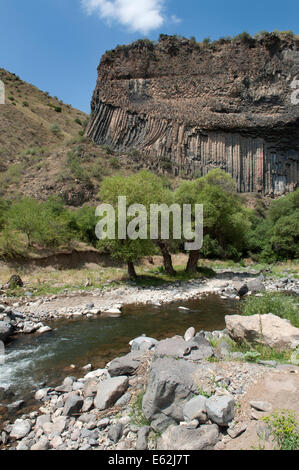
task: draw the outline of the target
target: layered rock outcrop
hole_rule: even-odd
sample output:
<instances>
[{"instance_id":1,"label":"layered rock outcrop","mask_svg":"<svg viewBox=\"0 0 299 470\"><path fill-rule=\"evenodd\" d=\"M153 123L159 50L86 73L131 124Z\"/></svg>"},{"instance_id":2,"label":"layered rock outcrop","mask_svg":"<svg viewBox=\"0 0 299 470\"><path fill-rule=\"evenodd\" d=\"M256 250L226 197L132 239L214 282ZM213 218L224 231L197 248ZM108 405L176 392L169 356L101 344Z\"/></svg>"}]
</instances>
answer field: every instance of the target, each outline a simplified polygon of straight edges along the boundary
<instances>
[{"instance_id":1,"label":"layered rock outcrop","mask_svg":"<svg viewBox=\"0 0 299 470\"><path fill-rule=\"evenodd\" d=\"M219 167L231 174L235 178L239 192L257 192L270 195L280 194L296 189L299 177L299 106L292 98L296 78L299 73L299 41L295 39L282 40L274 34L268 34L263 39L242 41L221 41L206 48L190 40L165 36L156 45L148 41L138 41L132 45L119 47L103 55L98 71L98 79L91 106L92 112L87 133L99 145L108 144L118 151L140 151L140 158L146 157L149 167L156 170L165 170L188 177L204 175L212 168Z\"/></svg>"}]
</instances>

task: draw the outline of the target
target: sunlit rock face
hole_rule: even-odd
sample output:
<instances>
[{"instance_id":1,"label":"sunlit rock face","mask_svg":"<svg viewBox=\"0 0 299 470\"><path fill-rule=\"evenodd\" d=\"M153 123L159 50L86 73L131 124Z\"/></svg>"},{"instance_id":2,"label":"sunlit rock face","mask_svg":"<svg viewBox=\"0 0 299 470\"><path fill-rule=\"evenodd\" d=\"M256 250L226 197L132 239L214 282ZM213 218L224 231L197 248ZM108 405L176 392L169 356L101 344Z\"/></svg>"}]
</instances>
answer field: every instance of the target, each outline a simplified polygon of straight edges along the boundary
<instances>
[{"instance_id":1,"label":"sunlit rock face","mask_svg":"<svg viewBox=\"0 0 299 470\"><path fill-rule=\"evenodd\" d=\"M151 169L188 177L204 175L213 168L218 167L231 174L235 178L239 192L257 192L267 195L278 195L295 189L298 184L299 168L299 104L296 99L296 76L299 81L299 41L295 39L280 40L275 34L268 34L264 39L234 42L223 41L204 47L190 40L166 36L156 44L146 41L139 41L128 46L121 46L103 55L98 71L98 78L91 105L92 113L86 133L99 145L107 144L117 151L139 151L139 157Z\"/></svg>"}]
</instances>

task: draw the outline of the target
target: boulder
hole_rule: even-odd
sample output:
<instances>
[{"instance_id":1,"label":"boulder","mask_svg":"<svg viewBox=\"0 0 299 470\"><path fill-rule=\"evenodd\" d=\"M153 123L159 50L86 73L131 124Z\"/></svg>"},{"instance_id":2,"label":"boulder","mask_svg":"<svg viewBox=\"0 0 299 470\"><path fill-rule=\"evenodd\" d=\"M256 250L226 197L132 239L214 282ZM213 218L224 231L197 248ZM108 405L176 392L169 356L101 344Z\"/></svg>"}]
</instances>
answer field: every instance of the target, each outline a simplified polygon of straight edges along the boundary
<instances>
[{"instance_id":1,"label":"boulder","mask_svg":"<svg viewBox=\"0 0 299 470\"><path fill-rule=\"evenodd\" d=\"M93 379L88 379L84 385L83 391L83 395L85 398L89 397L93 397L96 395L99 381L95 378Z\"/></svg>"},{"instance_id":2,"label":"boulder","mask_svg":"<svg viewBox=\"0 0 299 470\"><path fill-rule=\"evenodd\" d=\"M182 337L178 336L171 338L166 339L159 342L155 349L155 356L171 356L175 358L185 358L194 361L200 360L207 359L213 356L214 351L209 342L205 339L204 334L200 333L193 338L189 341L185 341Z\"/></svg>"},{"instance_id":3,"label":"boulder","mask_svg":"<svg viewBox=\"0 0 299 470\"><path fill-rule=\"evenodd\" d=\"M120 439L122 437L123 429L123 425L120 423L118 423L110 427L108 434L108 437L112 442L117 443Z\"/></svg>"},{"instance_id":4,"label":"boulder","mask_svg":"<svg viewBox=\"0 0 299 470\"><path fill-rule=\"evenodd\" d=\"M31 451L44 451L49 449L49 445L50 445L49 441L46 437L42 437L39 441L30 448Z\"/></svg>"},{"instance_id":5,"label":"boulder","mask_svg":"<svg viewBox=\"0 0 299 470\"><path fill-rule=\"evenodd\" d=\"M251 343L255 342L264 345L280 350L296 349L299 344L299 328L293 327L289 321L269 313L270 314L260 315L258 314L250 316L231 315L225 316L226 327L232 339L238 342L241 342L245 340Z\"/></svg>"},{"instance_id":6,"label":"boulder","mask_svg":"<svg viewBox=\"0 0 299 470\"><path fill-rule=\"evenodd\" d=\"M202 424L206 423L207 419L206 402L207 398L199 395L193 398L185 404L183 408L183 412L184 418L186 422L192 421L196 419L200 424Z\"/></svg>"},{"instance_id":7,"label":"boulder","mask_svg":"<svg viewBox=\"0 0 299 470\"><path fill-rule=\"evenodd\" d=\"M155 339L150 337L145 336L141 336L137 338L136 338L129 343L131 347L131 351L147 351L155 347L158 343L159 342Z\"/></svg>"},{"instance_id":8,"label":"boulder","mask_svg":"<svg viewBox=\"0 0 299 470\"><path fill-rule=\"evenodd\" d=\"M228 395L221 396L213 396L206 401L206 406L207 414L209 418L212 422L217 424L220 426L227 427L231 423L234 418L235 414L235 401L233 397Z\"/></svg>"},{"instance_id":9,"label":"boulder","mask_svg":"<svg viewBox=\"0 0 299 470\"><path fill-rule=\"evenodd\" d=\"M44 432L47 436L58 436L62 434L66 428L67 418L66 416L61 416L53 418L53 422L44 422L42 426L42 428Z\"/></svg>"},{"instance_id":10,"label":"boulder","mask_svg":"<svg viewBox=\"0 0 299 470\"><path fill-rule=\"evenodd\" d=\"M51 389L49 388L45 388L38 390L35 394L35 400L39 400L39 401L44 399L46 398L48 393Z\"/></svg>"},{"instance_id":11,"label":"boulder","mask_svg":"<svg viewBox=\"0 0 299 470\"><path fill-rule=\"evenodd\" d=\"M257 278L247 282L248 291L249 291L252 293L256 293L260 292L265 291L265 286L261 279Z\"/></svg>"},{"instance_id":12,"label":"boulder","mask_svg":"<svg viewBox=\"0 0 299 470\"><path fill-rule=\"evenodd\" d=\"M148 446L148 438L150 431L150 427L148 426L144 426L138 430L137 441L136 446L136 450L146 450Z\"/></svg>"},{"instance_id":13,"label":"boulder","mask_svg":"<svg viewBox=\"0 0 299 470\"><path fill-rule=\"evenodd\" d=\"M24 324L23 329L23 333L26 334L30 334L36 332L40 326L40 325L31 321L25 321Z\"/></svg>"},{"instance_id":14,"label":"boulder","mask_svg":"<svg viewBox=\"0 0 299 470\"><path fill-rule=\"evenodd\" d=\"M53 331L52 330L52 328L48 326L42 326L44 327L40 327L37 331L37 333L42 334L49 332Z\"/></svg>"},{"instance_id":15,"label":"boulder","mask_svg":"<svg viewBox=\"0 0 299 470\"><path fill-rule=\"evenodd\" d=\"M193 339L196 333L195 329L194 327L190 327L185 333L184 338L186 342L187 342Z\"/></svg>"},{"instance_id":16,"label":"boulder","mask_svg":"<svg viewBox=\"0 0 299 470\"><path fill-rule=\"evenodd\" d=\"M193 397L196 390L192 376L197 366L184 360L177 360L165 357L166 358L158 358L154 359L149 376L147 388L146 392L143 398L142 406L145 417L151 422L151 427L158 432L162 431L172 424L176 424L184 420L183 411L184 403Z\"/></svg>"},{"instance_id":17,"label":"boulder","mask_svg":"<svg viewBox=\"0 0 299 470\"><path fill-rule=\"evenodd\" d=\"M238 281L233 283L233 287L238 295L241 297L242 297L247 294L249 290L247 284L243 282L243 283Z\"/></svg>"},{"instance_id":18,"label":"boulder","mask_svg":"<svg viewBox=\"0 0 299 470\"><path fill-rule=\"evenodd\" d=\"M84 402L82 397L74 393L75 394L70 394L70 395L66 400L63 411L63 415L66 416L71 416L75 415L79 413L82 407Z\"/></svg>"},{"instance_id":19,"label":"boulder","mask_svg":"<svg viewBox=\"0 0 299 470\"><path fill-rule=\"evenodd\" d=\"M22 439L26 436L28 435L31 430L32 426L32 424L30 420L17 419L13 425L10 433L10 437L17 440Z\"/></svg>"},{"instance_id":20,"label":"boulder","mask_svg":"<svg viewBox=\"0 0 299 470\"><path fill-rule=\"evenodd\" d=\"M0 321L0 341L4 342L12 335L14 330L11 324L7 322L3 321Z\"/></svg>"},{"instance_id":21,"label":"boulder","mask_svg":"<svg viewBox=\"0 0 299 470\"><path fill-rule=\"evenodd\" d=\"M140 351L134 351L122 357L117 358L110 362L108 367L108 371L111 377L115 377L127 375L133 375L138 368L139 367L142 354Z\"/></svg>"},{"instance_id":22,"label":"boulder","mask_svg":"<svg viewBox=\"0 0 299 470\"><path fill-rule=\"evenodd\" d=\"M181 450L185 451L198 450L211 450L215 446L219 439L219 431L217 425L213 424L214 425L204 425L194 430L184 426L170 426L163 434L158 443L158 450Z\"/></svg>"},{"instance_id":23,"label":"boulder","mask_svg":"<svg viewBox=\"0 0 299 470\"><path fill-rule=\"evenodd\" d=\"M117 400L124 394L128 387L129 382L128 377L124 376L119 376L121 377L116 377L108 379L103 381L98 385L97 394L95 400L95 407L99 410L104 410L114 405Z\"/></svg>"},{"instance_id":24,"label":"boulder","mask_svg":"<svg viewBox=\"0 0 299 470\"><path fill-rule=\"evenodd\" d=\"M265 412L271 412L272 410L272 406L270 403L262 401L250 401L250 406L256 410L258 411Z\"/></svg>"},{"instance_id":25,"label":"boulder","mask_svg":"<svg viewBox=\"0 0 299 470\"><path fill-rule=\"evenodd\" d=\"M74 377L66 377L61 385L55 388L55 391L58 392L67 393L72 391L73 389L73 384L75 380Z\"/></svg>"}]
</instances>

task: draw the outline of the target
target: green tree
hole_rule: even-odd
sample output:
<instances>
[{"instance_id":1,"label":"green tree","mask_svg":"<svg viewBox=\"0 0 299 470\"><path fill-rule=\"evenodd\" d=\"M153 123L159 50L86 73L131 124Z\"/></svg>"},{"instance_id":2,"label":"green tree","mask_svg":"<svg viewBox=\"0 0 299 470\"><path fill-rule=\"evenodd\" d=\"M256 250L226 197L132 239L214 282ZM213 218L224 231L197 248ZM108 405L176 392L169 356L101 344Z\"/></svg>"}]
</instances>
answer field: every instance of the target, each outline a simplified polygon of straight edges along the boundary
<instances>
[{"instance_id":1,"label":"green tree","mask_svg":"<svg viewBox=\"0 0 299 470\"><path fill-rule=\"evenodd\" d=\"M218 169L211 171L209 174L192 182L184 182L178 189L176 193L176 199L181 204L191 204L194 209L194 204L202 204L204 212L204 242L209 249L213 247L224 256L225 254L235 257L240 256L246 245L247 232L250 227L249 213L243 206L239 197L236 192L234 180L226 173ZM187 266L187 272L196 272L198 263L200 255L200 250L190 251Z\"/></svg>"},{"instance_id":2,"label":"green tree","mask_svg":"<svg viewBox=\"0 0 299 470\"><path fill-rule=\"evenodd\" d=\"M102 202L110 204L114 207L116 215L115 228L115 233L118 234L118 196L126 196L127 200L127 207L136 204L141 204L145 207L148 216L146 230L147 236L147 240L117 240L100 240L97 246L101 249L111 250L111 255L128 263L128 271L131 278L135 278L136 274L134 266L135 262L142 257L156 253L156 248L158 246L163 256L165 270L174 275L170 250L172 246L172 240L162 240L161 235L161 218L159 225L159 231L157 240L152 241L150 238L150 226L149 221L150 208L152 204L164 204L171 205L173 198L171 192L156 175L148 171L142 171L129 177L124 177L119 175L107 178L103 182L99 195ZM126 225L128 225L134 217L127 217Z\"/></svg>"}]
</instances>

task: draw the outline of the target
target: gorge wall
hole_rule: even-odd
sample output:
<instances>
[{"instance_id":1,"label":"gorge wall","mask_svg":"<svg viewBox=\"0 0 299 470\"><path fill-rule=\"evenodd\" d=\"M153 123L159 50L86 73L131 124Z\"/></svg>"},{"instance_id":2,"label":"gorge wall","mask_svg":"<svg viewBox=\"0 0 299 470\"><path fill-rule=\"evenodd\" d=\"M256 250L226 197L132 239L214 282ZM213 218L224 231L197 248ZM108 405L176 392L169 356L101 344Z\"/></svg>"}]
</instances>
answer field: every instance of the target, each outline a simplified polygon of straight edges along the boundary
<instances>
[{"instance_id":1,"label":"gorge wall","mask_svg":"<svg viewBox=\"0 0 299 470\"><path fill-rule=\"evenodd\" d=\"M165 36L156 44L142 40L127 46L120 46L104 55L98 69L98 78L91 105L91 117L86 133L92 140L100 145L107 144L117 151L138 151L149 163L149 167L156 170L165 170L187 177L205 175L211 168L220 167L235 178L239 192L259 192L266 195L278 195L296 189L299 179L299 106L291 98L296 77L299 81L299 39L281 39L274 34L267 34L262 39L242 41L223 40L205 47L191 40Z\"/></svg>"}]
</instances>

